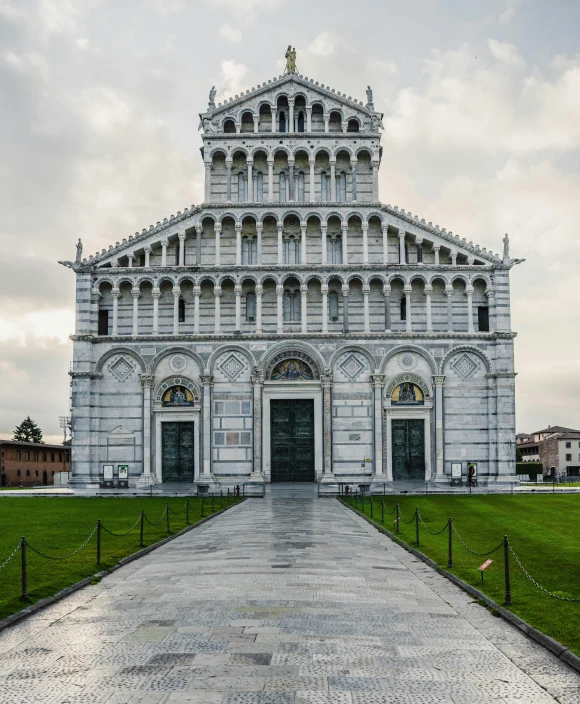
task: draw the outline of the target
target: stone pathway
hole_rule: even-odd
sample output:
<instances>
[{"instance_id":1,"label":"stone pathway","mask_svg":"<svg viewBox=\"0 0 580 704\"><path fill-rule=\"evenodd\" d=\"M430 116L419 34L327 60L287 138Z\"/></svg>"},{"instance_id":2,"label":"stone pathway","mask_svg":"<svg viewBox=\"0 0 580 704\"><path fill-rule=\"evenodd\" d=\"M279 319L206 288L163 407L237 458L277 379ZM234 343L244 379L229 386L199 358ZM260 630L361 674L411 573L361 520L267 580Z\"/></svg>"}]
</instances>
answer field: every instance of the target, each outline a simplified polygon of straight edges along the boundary
<instances>
[{"instance_id":1,"label":"stone pathway","mask_svg":"<svg viewBox=\"0 0 580 704\"><path fill-rule=\"evenodd\" d=\"M473 602L470 598L333 499L295 501L253 498L235 508L22 623L0 634L0 703L5 704L179 704L300 704L473 704L485 702L579 704L580 677L535 644Z\"/></svg>"}]
</instances>

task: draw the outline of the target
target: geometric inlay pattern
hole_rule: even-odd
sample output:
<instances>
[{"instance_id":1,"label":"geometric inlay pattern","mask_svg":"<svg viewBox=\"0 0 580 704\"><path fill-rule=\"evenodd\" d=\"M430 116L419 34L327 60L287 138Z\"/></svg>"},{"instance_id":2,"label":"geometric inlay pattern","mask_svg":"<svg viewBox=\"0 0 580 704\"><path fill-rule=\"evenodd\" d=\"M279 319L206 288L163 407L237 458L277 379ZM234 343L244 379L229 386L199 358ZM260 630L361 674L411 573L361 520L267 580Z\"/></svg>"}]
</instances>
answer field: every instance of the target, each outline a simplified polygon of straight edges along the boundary
<instances>
[{"instance_id":1,"label":"geometric inlay pattern","mask_svg":"<svg viewBox=\"0 0 580 704\"><path fill-rule=\"evenodd\" d=\"M109 369L114 376L120 381L122 382L128 378L135 369L135 367L125 358L122 356L109 366Z\"/></svg>"},{"instance_id":2,"label":"geometric inlay pattern","mask_svg":"<svg viewBox=\"0 0 580 704\"><path fill-rule=\"evenodd\" d=\"M236 379L240 375L242 371L245 371L248 367L245 361L232 352L219 364L217 368L232 381Z\"/></svg>"},{"instance_id":3,"label":"geometric inlay pattern","mask_svg":"<svg viewBox=\"0 0 580 704\"><path fill-rule=\"evenodd\" d=\"M409 370L414 369L417 365L418 361L416 356L410 352L406 352L398 356L397 362L400 368L405 370Z\"/></svg>"},{"instance_id":4,"label":"geometric inlay pattern","mask_svg":"<svg viewBox=\"0 0 580 704\"><path fill-rule=\"evenodd\" d=\"M170 358L169 365L172 371L178 373L182 372L187 366L187 361L186 357L182 354L175 354Z\"/></svg>"},{"instance_id":5,"label":"geometric inlay pattern","mask_svg":"<svg viewBox=\"0 0 580 704\"><path fill-rule=\"evenodd\" d=\"M469 379L479 368L479 363L466 353L464 353L455 361L450 365L462 379L465 380Z\"/></svg>"},{"instance_id":6,"label":"geometric inlay pattern","mask_svg":"<svg viewBox=\"0 0 580 704\"><path fill-rule=\"evenodd\" d=\"M365 368L365 364L361 362L357 355L350 353L339 366L339 369L353 382Z\"/></svg>"}]
</instances>

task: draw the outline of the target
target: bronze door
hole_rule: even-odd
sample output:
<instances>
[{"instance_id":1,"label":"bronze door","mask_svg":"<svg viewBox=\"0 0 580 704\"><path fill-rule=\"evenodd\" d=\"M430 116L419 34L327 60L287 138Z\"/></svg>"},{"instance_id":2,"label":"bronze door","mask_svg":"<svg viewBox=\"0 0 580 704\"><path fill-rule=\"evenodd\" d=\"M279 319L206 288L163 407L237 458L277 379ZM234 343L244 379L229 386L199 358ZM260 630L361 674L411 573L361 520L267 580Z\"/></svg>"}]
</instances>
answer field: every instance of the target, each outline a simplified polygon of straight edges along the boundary
<instances>
[{"instance_id":1,"label":"bronze door","mask_svg":"<svg viewBox=\"0 0 580 704\"><path fill-rule=\"evenodd\" d=\"M162 482L192 482L194 477L194 422L163 422L162 427Z\"/></svg>"},{"instance_id":2,"label":"bronze door","mask_svg":"<svg viewBox=\"0 0 580 704\"><path fill-rule=\"evenodd\" d=\"M270 405L271 425L271 440L272 482L311 482L315 479L314 456L314 401L301 399L291 400L272 400Z\"/></svg>"},{"instance_id":3,"label":"bronze door","mask_svg":"<svg viewBox=\"0 0 580 704\"><path fill-rule=\"evenodd\" d=\"M392 419L391 424L393 475L393 480L421 481L425 480L424 420L398 419Z\"/></svg>"}]
</instances>

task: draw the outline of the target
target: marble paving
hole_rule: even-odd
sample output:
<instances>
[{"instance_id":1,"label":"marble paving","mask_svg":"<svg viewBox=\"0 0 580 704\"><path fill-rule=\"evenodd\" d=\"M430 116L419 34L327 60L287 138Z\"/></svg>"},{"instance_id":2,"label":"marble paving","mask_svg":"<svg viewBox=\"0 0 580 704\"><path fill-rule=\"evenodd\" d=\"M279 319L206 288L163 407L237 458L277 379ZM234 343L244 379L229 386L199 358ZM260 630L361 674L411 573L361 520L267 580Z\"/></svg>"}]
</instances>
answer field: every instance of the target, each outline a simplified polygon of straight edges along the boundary
<instances>
[{"instance_id":1,"label":"marble paving","mask_svg":"<svg viewBox=\"0 0 580 704\"><path fill-rule=\"evenodd\" d=\"M292 500L268 498L250 500L18 625L0 633L0 703L5 704L302 704L476 704L486 702L580 704L580 676L476 603L469 597L333 499Z\"/></svg>"}]
</instances>

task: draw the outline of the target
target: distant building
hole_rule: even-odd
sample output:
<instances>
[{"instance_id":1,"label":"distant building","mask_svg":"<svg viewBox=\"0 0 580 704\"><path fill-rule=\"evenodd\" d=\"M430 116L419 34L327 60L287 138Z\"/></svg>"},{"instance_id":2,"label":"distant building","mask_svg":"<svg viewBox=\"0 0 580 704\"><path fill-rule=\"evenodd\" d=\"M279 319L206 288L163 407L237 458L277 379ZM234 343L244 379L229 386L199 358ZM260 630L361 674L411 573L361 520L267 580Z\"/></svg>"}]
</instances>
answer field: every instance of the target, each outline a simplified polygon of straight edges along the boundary
<instances>
[{"instance_id":1,"label":"distant building","mask_svg":"<svg viewBox=\"0 0 580 704\"><path fill-rule=\"evenodd\" d=\"M0 478L1 486L25 486L54 485L54 475L61 472L70 472L71 464L71 456L70 446L5 440L0 440Z\"/></svg>"},{"instance_id":2,"label":"distant building","mask_svg":"<svg viewBox=\"0 0 580 704\"><path fill-rule=\"evenodd\" d=\"M580 476L580 430L571 429L560 426L548 426L548 428L529 434L521 433L516 436L516 447L520 452L523 461L538 461L542 463L544 476L562 475L573 476Z\"/></svg>"}]
</instances>

